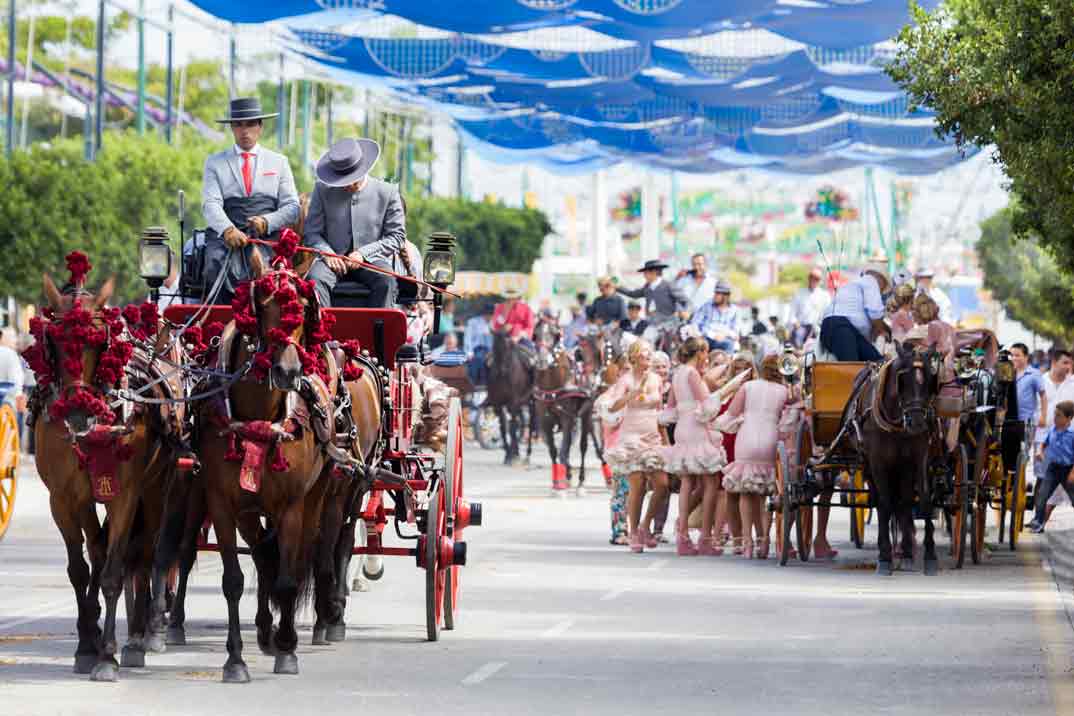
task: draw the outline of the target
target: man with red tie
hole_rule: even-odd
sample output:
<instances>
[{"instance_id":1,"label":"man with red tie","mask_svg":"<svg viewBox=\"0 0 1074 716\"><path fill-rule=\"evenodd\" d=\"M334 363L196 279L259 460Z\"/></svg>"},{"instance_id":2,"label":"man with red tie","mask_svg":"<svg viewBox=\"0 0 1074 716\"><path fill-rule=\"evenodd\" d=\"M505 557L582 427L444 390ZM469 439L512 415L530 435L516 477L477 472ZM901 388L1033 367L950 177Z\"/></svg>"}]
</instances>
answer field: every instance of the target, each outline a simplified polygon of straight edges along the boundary
<instances>
[{"instance_id":1,"label":"man with red tie","mask_svg":"<svg viewBox=\"0 0 1074 716\"><path fill-rule=\"evenodd\" d=\"M229 116L216 121L230 125L235 141L233 147L207 157L204 169L202 193L203 213L207 223L205 258L206 289L211 288L227 262L224 285L217 297L217 303L229 303L235 286L250 276L249 257L255 248L261 250L264 258L271 258L271 252L267 247L248 245L248 238L277 239L281 229L296 223L299 213L299 202L292 173L287 157L259 145L264 119L275 117L276 113L263 113L258 98L238 98L231 101Z\"/></svg>"}]
</instances>

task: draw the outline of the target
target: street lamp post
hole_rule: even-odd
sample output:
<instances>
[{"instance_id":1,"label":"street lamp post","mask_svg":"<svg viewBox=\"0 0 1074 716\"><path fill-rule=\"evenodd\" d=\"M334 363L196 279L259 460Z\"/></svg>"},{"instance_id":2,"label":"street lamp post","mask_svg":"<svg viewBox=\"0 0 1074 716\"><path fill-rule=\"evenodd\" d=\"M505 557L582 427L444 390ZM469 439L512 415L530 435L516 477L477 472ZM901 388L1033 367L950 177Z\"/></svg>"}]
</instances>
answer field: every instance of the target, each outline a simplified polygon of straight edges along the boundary
<instances>
[{"instance_id":1,"label":"street lamp post","mask_svg":"<svg viewBox=\"0 0 1074 716\"><path fill-rule=\"evenodd\" d=\"M95 125L94 134L95 139L94 148L94 158L102 150L104 114L105 107L104 100L105 85L104 78L104 66L106 7L106 0L98 0L98 11L96 61L96 90L94 120Z\"/></svg>"}]
</instances>

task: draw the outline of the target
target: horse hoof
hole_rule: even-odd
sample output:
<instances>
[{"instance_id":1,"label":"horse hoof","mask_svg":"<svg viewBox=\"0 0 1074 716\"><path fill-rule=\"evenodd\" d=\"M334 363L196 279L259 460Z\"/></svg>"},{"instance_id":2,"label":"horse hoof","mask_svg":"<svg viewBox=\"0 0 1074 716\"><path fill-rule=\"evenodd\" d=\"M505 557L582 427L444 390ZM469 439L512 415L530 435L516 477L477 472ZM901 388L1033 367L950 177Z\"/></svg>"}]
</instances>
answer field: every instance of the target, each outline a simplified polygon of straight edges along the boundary
<instances>
[{"instance_id":1,"label":"horse hoof","mask_svg":"<svg viewBox=\"0 0 1074 716\"><path fill-rule=\"evenodd\" d=\"M166 652L167 645L167 641L164 633L160 632L155 632L147 635L144 640L145 647L145 651L158 654Z\"/></svg>"},{"instance_id":2,"label":"horse hoof","mask_svg":"<svg viewBox=\"0 0 1074 716\"><path fill-rule=\"evenodd\" d=\"M278 654L275 659L274 674L281 674L296 675L299 673L297 656L292 652L290 653Z\"/></svg>"},{"instance_id":3,"label":"horse hoof","mask_svg":"<svg viewBox=\"0 0 1074 716\"><path fill-rule=\"evenodd\" d=\"M342 623L338 624L329 624L326 631L326 639L330 642L341 642L345 640L346 634L346 628L345 624Z\"/></svg>"},{"instance_id":4,"label":"horse hoof","mask_svg":"<svg viewBox=\"0 0 1074 716\"><path fill-rule=\"evenodd\" d=\"M913 571L913 562L912 558L907 558L905 557L900 560L900 565L899 570L908 572Z\"/></svg>"},{"instance_id":5,"label":"horse hoof","mask_svg":"<svg viewBox=\"0 0 1074 716\"><path fill-rule=\"evenodd\" d=\"M185 628L181 626L168 626L166 634L166 645L186 645Z\"/></svg>"},{"instance_id":6,"label":"horse hoof","mask_svg":"<svg viewBox=\"0 0 1074 716\"><path fill-rule=\"evenodd\" d=\"M249 683L251 679L247 668L246 664L242 662L236 663L228 663L223 666L222 683Z\"/></svg>"},{"instance_id":7,"label":"horse hoof","mask_svg":"<svg viewBox=\"0 0 1074 716\"><path fill-rule=\"evenodd\" d=\"M121 651L121 656L120 665L125 668L145 668L145 651L126 644Z\"/></svg>"},{"instance_id":8,"label":"horse hoof","mask_svg":"<svg viewBox=\"0 0 1074 716\"><path fill-rule=\"evenodd\" d=\"M319 646L327 645L330 643L326 638L326 629L322 626L314 626L312 633L312 639L311 641L312 645Z\"/></svg>"},{"instance_id":9,"label":"horse hoof","mask_svg":"<svg viewBox=\"0 0 1074 716\"><path fill-rule=\"evenodd\" d=\"M94 653L87 654L76 654L75 661L73 669L73 673L80 674L91 674L99 660L98 654Z\"/></svg>"},{"instance_id":10,"label":"horse hoof","mask_svg":"<svg viewBox=\"0 0 1074 716\"><path fill-rule=\"evenodd\" d=\"M892 576L893 572L892 567L892 563L889 561L878 561L876 569L876 574L879 576Z\"/></svg>"},{"instance_id":11,"label":"horse hoof","mask_svg":"<svg viewBox=\"0 0 1074 716\"><path fill-rule=\"evenodd\" d=\"M379 569L374 571L370 569L371 560L367 560L363 565L362 569L362 573L365 578L371 581L377 581L383 577L384 571L384 567L383 560L379 560Z\"/></svg>"},{"instance_id":12,"label":"horse hoof","mask_svg":"<svg viewBox=\"0 0 1074 716\"><path fill-rule=\"evenodd\" d=\"M924 574L927 576L935 576L939 573L938 565L938 561L934 559L930 560L925 560L924 565Z\"/></svg>"},{"instance_id":13,"label":"horse hoof","mask_svg":"<svg viewBox=\"0 0 1074 716\"><path fill-rule=\"evenodd\" d=\"M362 577L357 577L352 580L351 590L355 592L367 592L371 591L371 586L368 580Z\"/></svg>"},{"instance_id":14,"label":"horse hoof","mask_svg":"<svg viewBox=\"0 0 1074 716\"><path fill-rule=\"evenodd\" d=\"M93 668L91 672L90 680L97 682L114 682L118 681L119 669L113 658L112 660L98 662Z\"/></svg>"},{"instance_id":15,"label":"horse hoof","mask_svg":"<svg viewBox=\"0 0 1074 716\"><path fill-rule=\"evenodd\" d=\"M575 493L577 498L582 498L586 496L586 491L583 486L579 485L576 489Z\"/></svg>"}]
</instances>

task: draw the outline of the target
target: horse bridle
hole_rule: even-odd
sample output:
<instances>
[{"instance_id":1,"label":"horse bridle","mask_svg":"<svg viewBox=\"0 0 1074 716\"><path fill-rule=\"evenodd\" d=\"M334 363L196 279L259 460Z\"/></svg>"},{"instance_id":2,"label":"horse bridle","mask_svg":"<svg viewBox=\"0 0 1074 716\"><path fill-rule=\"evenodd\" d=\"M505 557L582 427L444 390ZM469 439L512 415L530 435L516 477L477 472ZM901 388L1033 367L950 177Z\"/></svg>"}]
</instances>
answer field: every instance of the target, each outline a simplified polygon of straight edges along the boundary
<instances>
[{"instance_id":1,"label":"horse bridle","mask_svg":"<svg viewBox=\"0 0 1074 716\"><path fill-rule=\"evenodd\" d=\"M936 364L939 354L930 348L924 355L916 351L912 355L907 366L896 366L896 362L892 362L887 368L881 368L882 371L894 368L895 398L901 425L893 422L883 415L882 406L883 385L878 386L874 412L879 425L888 432L909 431L915 416L919 416L927 424L932 418L934 411L932 398L914 398L905 402L899 388L901 379L908 374L921 370L926 384L938 381L939 369ZM935 386L931 385L925 391L927 396Z\"/></svg>"}]
</instances>

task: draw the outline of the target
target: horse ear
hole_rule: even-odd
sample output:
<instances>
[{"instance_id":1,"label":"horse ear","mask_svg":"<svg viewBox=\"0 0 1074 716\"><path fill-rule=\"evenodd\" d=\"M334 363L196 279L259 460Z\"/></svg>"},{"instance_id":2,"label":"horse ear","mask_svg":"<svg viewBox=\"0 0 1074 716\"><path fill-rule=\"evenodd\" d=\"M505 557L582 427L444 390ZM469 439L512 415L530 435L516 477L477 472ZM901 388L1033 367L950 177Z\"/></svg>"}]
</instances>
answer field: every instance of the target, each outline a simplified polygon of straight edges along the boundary
<instances>
[{"instance_id":1,"label":"horse ear","mask_svg":"<svg viewBox=\"0 0 1074 716\"><path fill-rule=\"evenodd\" d=\"M105 307L114 294L115 286L115 277L110 277L100 288L94 301L94 310L99 310Z\"/></svg>"},{"instance_id":2,"label":"horse ear","mask_svg":"<svg viewBox=\"0 0 1074 716\"><path fill-rule=\"evenodd\" d=\"M61 309L62 301L62 295L49 275L46 272L43 276L43 288L46 299L49 306L54 309Z\"/></svg>"},{"instance_id":3,"label":"horse ear","mask_svg":"<svg viewBox=\"0 0 1074 716\"><path fill-rule=\"evenodd\" d=\"M259 250L254 249L251 253L250 258L250 264L253 277L255 280L263 277L267 270L267 268Z\"/></svg>"}]
</instances>

